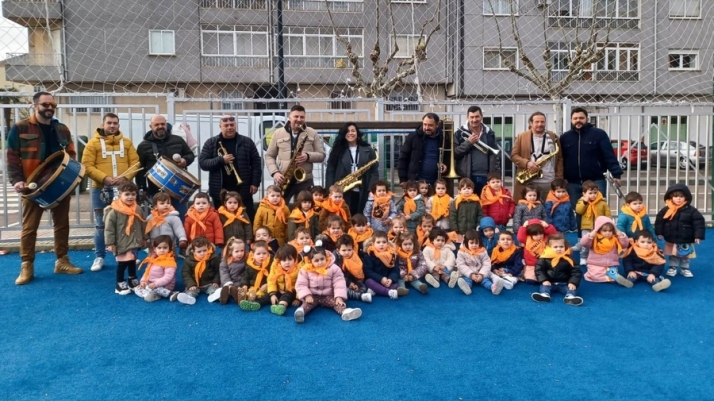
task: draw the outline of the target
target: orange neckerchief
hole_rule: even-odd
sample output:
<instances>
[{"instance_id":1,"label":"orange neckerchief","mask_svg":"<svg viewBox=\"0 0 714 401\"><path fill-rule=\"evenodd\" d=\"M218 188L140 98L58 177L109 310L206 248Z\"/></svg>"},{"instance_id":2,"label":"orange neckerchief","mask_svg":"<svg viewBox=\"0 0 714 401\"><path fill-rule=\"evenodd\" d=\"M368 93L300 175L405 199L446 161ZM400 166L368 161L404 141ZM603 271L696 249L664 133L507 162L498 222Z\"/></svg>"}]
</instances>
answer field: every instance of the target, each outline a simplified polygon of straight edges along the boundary
<instances>
[{"instance_id":1,"label":"orange neckerchief","mask_svg":"<svg viewBox=\"0 0 714 401\"><path fill-rule=\"evenodd\" d=\"M372 193L373 199L372 218L377 218L382 219L388 217L391 206L391 201L393 196L393 192L388 192L385 196L379 197ZM383 212L381 217L375 216L375 212L379 210L385 211Z\"/></svg>"},{"instance_id":2,"label":"orange neckerchief","mask_svg":"<svg viewBox=\"0 0 714 401\"><path fill-rule=\"evenodd\" d=\"M300 254L303 250L304 246L300 246L297 242L297 239L293 239L292 241L288 242L288 245L292 245ZM309 245L311 248L314 247L314 244L311 238Z\"/></svg>"},{"instance_id":3,"label":"orange neckerchief","mask_svg":"<svg viewBox=\"0 0 714 401\"><path fill-rule=\"evenodd\" d=\"M324 200L322 201L318 201L313 198L313 205L314 203L313 209L314 213L319 213L322 209Z\"/></svg>"},{"instance_id":4,"label":"orange neckerchief","mask_svg":"<svg viewBox=\"0 0 714 401\"><path fill-rule=\"evenodd\" d=\"M571 248L566 249L563 254L557 254L551 247L546 247L542 254L540 258L548 259L552 259L551 262L551 268L555 268L561 259L566 260L570 265L574 267L574 261L570 258L571 252Z\"/></svg>"},{"instance_id":5,"label":"orange neckerchief","mask_svg":"<svg viewBox=\"0 0 714 401\"><path fill-rule=\"evenodd\" d=\"M139 271L143 265L147 264L147 269L142 277L141 281L145 281L148 282L152 265L156 265L165 268L177 268L175 257L173 251L163 255L153 256L149 256L142 261L138 268Z\"/></svg>"},{"instance_id":6,"label":"orange neckerchief","mask_svg":"<svg viewBox=\"0 0 714 401\"><path fill-rule=\"evenodd\" d=\"M497 246L493 249L491 257L491 261L493 264L498 263L505 263L515 252L519 247L513 244L509 249L503 250L501 246Z\"/></svg>"},{"instance_id":7,"label":"orange neckerchief","mask_svg":"<svg viewBox=\"0 0 714 401\"><path fill-rule=\"evenodd\" d=\"M598 191L597 197L592 201L588 203L587 208L584 215L587 217L593 217L593 219L596 215L596 206L595 206L599 201L603 200L603 195L599 192Z\"/></svg>"},{"instance_id":8,"label":"orange neckerchief","mask_svg":"<svg viewBox=\"0 0 714 401\"><path fill-rule=\"evenodd\" d=\"M328 269L333 262L332 255L329 251L326 254L326 261L323 267L319 268L314 266L311 261L309 257L305 257L302 262L300 266L301 269L324 276L328 273Z\"/></svg>"},{"instance_id":9,"label":"orange neckerchief","mask_svg":"<svg viewBox=\"0 0 714 401\"><path fill-rule=\"evenodd\" d=\"M247 259L246 264L250 267L258 272L254 285L252 289L257 292L261 285L262 280L268 276L269 274L268 268L270 263L270 256L266 257L264 261L260 265L256 265L256 263L253 258L253 252L250 252Z\"/></svg>"},{"instance_id":10,"label":"orange neckerchief","mask_svg":"<svg viewBox=\"0 0 714 401\"><path fill-rule=\"evenodd\" d=\"M556 197L553 190L551 190L548 194L546 199L547 203L549 201L553 201L553 205L551 209L551 214L552 216L559 204L563 204L571 202L570 201L569 196L567 193L561 198L560 199Z\"/></svg>"},{"instance_id":11,"label":"orange neckerchief","mask_svg":"<svg viewBox=\"0 0 714 401\"><path fill-rule=\"evenodd\" d=\"M389 268L393 268L395 265L395 261L396 253L393 247L388 245L386 251L377 251L374 245L370 245L368 249L367 248L367 253L373 255L381 260L383 264Z\"/></svg>"},{"instance_id":12,"label":"orange neckerchief","mask_svg":"<svg viewBox=\"0 0 714 401\"><path fill-rule=\"evenodd\" d=\"M271 267L271 275L274 275L276 284L277 285L278 280L283 276L286 291L292 292L294 287L294 283L292 283L290 275L299 269L299 263L296 261L290 269L286 270L281 266L279 260L275 259Z\"/></svg>"},{"instance_id":13,"label":"orange neckerchief","mask_svg":"<svg viewBox=\"0 0 714 401\"><path fill-rule=\"evenodd\" d=\"M225 216L227 219L223 226L226 227L232 223L237 220L245 224L250 224L250 222L242 216L246 208L240 207L233 213L227 210L224 206L220 206L218 210L218 214Z\"/></svg>"},{"instance_id":14,"label":"orange neckerchief","mask_svg":"<svg viewBox=\"0 0 714 401\"><path fill-rule=\"evenodd\" d=\"M436 248L431 242L432 241L428 240L425 246L433 249L434 251L434 260L439 260L440 258L441 250L440 248Z\"/></svg>"},{"instance_id":15,"label":"orange neckerchief","mask_svg":"<svg viewBox=\"0 0 714 401\"><path fill-rule=\"evenodd\" d=\"M336 244L337 241L344 233L333 236L329 233L329 230L326 230L321 233L327 236Z\"/></svg>"},{"instance_id":16,"label":"orange neckerchief","mask_svg":"<svg viewBox=\"0 0 714 401\"><path fill-rule=\"evenodd\" d=\"M407 266L407 275L411 274L413 268L412 264L411 257L414 253L413 249L412 251L408 253L401 248L402 247L397 247L396 252L398 256L406 260Z\"/></svg>"},{"instance_id":17,"label":"orange neckerchief","mask_svg":"<svg viewBox=\"0 0 714 401\"><path fill-rule=\"evenodd\" d=\"M157 209L154 209L151 211L152 219L148 220L147 225L145 232L147 235L154 228L163 224L164 224L169 213L176 210L172 207L174 206L169 206L169 210L164 214L159 213Z\"/></svg>"},{"instance_id":18,"label":"orange neckerchief","mask_svg":"<svg viewBox=\"0 0 714 401\"><path fill-rule=\"evenodd\" d=\"M546 243L545 238L538 241L534 240L531 236L527 236L525 250L529 251L534 257L539 258L542 253L546 247Z\"/></svg>"},{"instance_id":19,"label":"orange neckerchief","mask_svg":"<svg viewBox=\"0 0 714 401\"><path fill-rule=\"evenodd\" d=\"M352 237L356 244L363 242L367 239L372 237L373 235L373 230L371 227L367 227L367 228L364 233L360 234L359 234L355 231L354 227L353 227L348 230L348 234Z\"/></svg>"},{"instance_id":20,"label":"orange neckerchief","mask_svg":"<svg viewBox=\"0 0 714 401\"><path fill-rule=\"evenodd\" d=\"M306 213L302 211L299 207L295 207L289 216L289 218L292 218L296 224L301 225L305 224L303 225L307 228L311 227L310 226L309 221L314 216L314 212L312 208Z\"/></svg>"},{"instance_id":21,"label":"orange neckerchief","mask_svg":"<svg viewBox=\"0 0 714 401\"><path fill-rule=\"evenodd\" d=\"M128 216L128 221L125 232L127 236L131 235L131 227L133 224L135 217L143 222L145 221L142 217L137 211L138 206L136 203L132 206L125 205L119 198L111 203L111 208L116 211L120 213Z\"/></svg>"},{"instance_id":22,"label":"orange neckerchief","mask_svg":"<svg viewBox=\"0 0 714 401\"><path fill-rule=\"evenodd\" d=\"M651 249L642 248L632 239L630 239L630 246L625 252L624 257L628 256L633 249L637 256L648 263L655 265L660 265L665 263L665 259L663 253L659 249L655 243Z\"/></svg>"},{"instance_id":23,"label":"orange neckerchief","mask_svg":"<svg viewBox=\"0 0 714 401\"><path fill-rule=\"evenodd\" d=\"M609 253L616 246L618 255L622 252L622 247L617 236L613 235L611 238L607 239L601 234L597 233L593 242L593 251L598 254L603 255Z\"/></svg>"},{"instance_id":24,"label":"orange neckerchief","mask_svg":"<svg viewBox=\"0 0 714 401\"><path fill-rule=\"evenodd\" d=\"M643 223L642 218L647 217L647 209L645 205L643 205L642 209L637 213L632 210L627 204L626 204L621 207L621 212L634 218L631 228L631 232L636 232L643 229Z\"/></svg>"},{"instance_id":25,"label":"orange neckerchief","mask_svg":"<svg viewBox=\"0 0 714 401\"><path fill-rule=\"evenodd\" d=\"M528 201L524 199L522 199L518 201L519 204L523 204L527 205L528 209L529 210L535 209L534 208L538 205L542 203L538 200L534 201Z\"/></svg>"},{"instance_id":26,"label":"orange neckerchief","mask_svg":"<svg viewBox=\"0 0 714 401\"><path fill-rule=\"evenodd\" d=\"M197 227L200 226L203 231L206 232L206 227L203 221L207 216L210 211L210 207L202 213L197 212L193 205L188 209L187 216L192 218L194 222L191 226L190 234L190 238L195 238L196 236Z\"/></svg>"},{"instance_id":27,"label":"orange neckerchief","mask_svg":"<svg viewBox=\"0 0 714 401\"><path fill-rule=\"evenodd\" d=\"M335 202L330 198L322 203L322 207L326 210L341 217L343 221L348 222L347 211L342 207L345 205L344 200L339 201L339 203Z\"/></svg>"},{"instance_id":28,"label":"orange neckerchief","mask_svg":"<svg viewBox=\"0 0 714 401\"><path fill-rule=\"evenodd\" d=\"M285 204L285 200L281 197L280 201L278 205L273 205L268 201L267 196L260 201L260 205L264 205L269 208L273 210L276 214L276 219L284 224L287 224L287 217L284 212Z\"/></svg>"},{"instance_id":29,"label":"orange neckerchief","mask_svg":"<svg viewBox=\"0 0 714 401\"><path fill-rule=\"evenodd\" d=\"M197 262L195 269L195 279L197 287L200 287L200 279L202 275L206 268L208 262L213 254L214 250L211 246L203 258L199 259L194 258Z\"/></svg>"},{"instance_id":30,"label":"orange neckerchief","mask_svg":"<svg viewBox=\"0 0 714 401\"><path fill-rule=\"evenodd\" d=\"M449 205L452 199L449 195L445 195L441 197L434 195L431 199L432 204L431 213L435 220L439 221L438 220L449 216Z\"/></svg>"},{"instance_id":31,"label":"orange neckerchief","mask_svg":"<svg viewBox=\"0 0 714 401\"><path fill-rule=\"evenodd\" d=\"M387 234L388 236L388 241L390 242L394 242L397 238L398 234L395 233L390 229Z\"/></svg>"},{"instance_id":32,"label":"orange neckerchief","mask_svg":"<svg viewBox=\"0 0 714 401\"><path fill-rule=\"evenodd\" d=\"M468 246L463 246L463 243L459 250L459 252L463 252L468 254L472 256L477 256L485 252L487 250L483 247L479 247L477 250L473 251L468 248Z\"/></svg>"},{"instance_id":33,"label":"orange neckerchief","mask_svg":"<svg viewBox=\"0 0 714 401\"><path fill-rule=\"evenodd\" d=\"M416 232L418 240L420 247L424 247L428 239L429 233L427 233L420 227L422 226L417 226Z\"/></svg>"},{"instance_id":34,"label":"orange neckerchief","mask_svg":"<svg viewBox=\"0 0 714 401\"><path fill-rule=\"evenodd\" d=\"M667 212L665 213L664 218L667 219L672 220L678 211L678 210L687 205L686 201L680 205L676 205L673 203L671 199L669 199L665 201L665 202L668 208Z\"/></svg>"},{"instance_id":35,"label":"orange neckerchief","mask_svg":"<svg viewBox=\"0 0 714 401\"><path fill-rule=\"evenodd\" d=\"M480 200L482 206L486 206L497 203L503 204L505 199L511 199L511 196L505 194L505 192L502 187L499 191L495 191L487 185L487 186L483 187L481 195Z\"/></svg>"},{"instance_id":36,"label":"orange neckerchief","mask_svg":"<svg viewBox=\"0 0 714 401\"><path fill-rule=\"evenodd\" d=\"M416 212L417 208L416 201L407 195L404 195L403 197L404 203L405 201L403 211L405 215L410 215L415 212Z\"/></svg>"},{"instance_id":37,"label":"orange neckerchief","mask_svg":"<svg viewBox=\"0 0 714 401\"><path fill-rule=\"evenodd\" d=\"M467 197L461 196L463 195L458 195L455 199L455 207L458 209L460 203L464 201L469 201L478 202L481 200L480 199L476 194L472 194Z\"/></svg>"},{"instance_id":38,"label":"orange neckerchief","mask_svg":"<svg viewBox=\"0 0 714 401\"><path fill-rule=\"evenodd\" d=\"M342 257L343 265L341 270L349 272L355 279L360 281L364 280L363 262L358 256L356 251L353 251L351 257L349 258Z\"/></svg>"}]
</instances>

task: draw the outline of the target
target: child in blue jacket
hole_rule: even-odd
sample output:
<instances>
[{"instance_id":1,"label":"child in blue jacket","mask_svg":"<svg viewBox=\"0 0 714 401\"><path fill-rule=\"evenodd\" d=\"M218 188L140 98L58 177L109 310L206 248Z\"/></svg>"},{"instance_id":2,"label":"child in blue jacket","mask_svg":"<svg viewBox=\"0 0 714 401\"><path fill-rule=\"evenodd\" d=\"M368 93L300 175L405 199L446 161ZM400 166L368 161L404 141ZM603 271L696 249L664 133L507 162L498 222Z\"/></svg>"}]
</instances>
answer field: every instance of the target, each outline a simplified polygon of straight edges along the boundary
<instances>
[{"instance_id":1,"label":"child in blue jacket","mask_svg":"<svg viewBox=\"0 0 714 401\"><path fill-rule=\"evenodd\" d=\"M625 205L623 205L617 219L617 230L624 233L630 238L636 238L635 233L642 230L649 231L655 237L655 231L647 212L647 207L644 205L642 196L638 193L633 191L629 193L625 196Z\"/></svg>"},{"instance_id":2,"label":"child in blue jacket","mask_svg":"<svg viewBox=\"0 0 714 401\"><path fill-rule=\"evenodd\" d=\"M498 236L496 231L496 227L495 220L491 217L486 216L480 219L479 228L483 245L490 256L493 249L497 246L498 242Z\"/></svg>"},{"instance_id":3,"label":"child in blue jacket","mask_svg":"<svg viewBox=\"0 0 714 401\"><path fill-rule=\"evenodd\" d=\"M557 231L563 233L569 231L573 231L577 230L576 217L566 189L567 183L562 179L557 178L551 182L551 190L548 194L546 199L545 206L547 217L547 222L555 227Z\"/></svg>"}]
</instances>

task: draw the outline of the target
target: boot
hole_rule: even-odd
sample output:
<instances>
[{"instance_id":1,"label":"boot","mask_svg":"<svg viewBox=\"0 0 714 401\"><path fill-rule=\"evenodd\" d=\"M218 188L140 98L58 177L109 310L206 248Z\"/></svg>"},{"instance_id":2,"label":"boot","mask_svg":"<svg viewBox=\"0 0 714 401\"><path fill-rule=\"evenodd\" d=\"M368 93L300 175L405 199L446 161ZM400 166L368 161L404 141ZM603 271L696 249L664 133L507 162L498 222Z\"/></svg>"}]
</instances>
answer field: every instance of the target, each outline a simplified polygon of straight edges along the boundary
<instances>
[{"instance_id":1,"label":"boot","mask_svg":"<svg viewBox=\"0 0 714 401\"><path fill-rule=\"evenodd\" d=\"M21 263L21 270L20 274L15 281L15 285L24 285L29 283L33 279L34 275L34 267L32 262L26 261Z\"/></svg>"},{"instance_id":2,"label":"boot","mask_svg":"<svg viewBox=\"0 0 714 401\"><path fill-rule=\"evenodd\" d=\"M78 274L82 274L83 270L71 264L67 256L60 257L55 263L54 274L69 274L73 275Z\"/></svg>"}]
</instances>

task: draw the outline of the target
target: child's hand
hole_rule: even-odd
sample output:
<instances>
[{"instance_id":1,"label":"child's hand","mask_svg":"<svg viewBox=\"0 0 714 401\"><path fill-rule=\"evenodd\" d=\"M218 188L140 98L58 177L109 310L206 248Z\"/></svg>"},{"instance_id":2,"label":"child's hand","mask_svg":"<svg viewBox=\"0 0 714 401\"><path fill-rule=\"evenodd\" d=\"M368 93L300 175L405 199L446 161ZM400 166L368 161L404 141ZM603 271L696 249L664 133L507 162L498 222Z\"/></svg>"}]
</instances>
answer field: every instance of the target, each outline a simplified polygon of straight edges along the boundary
<instances>
[{"instance_id":1,"label":"child's hand","mask_svg":"<svg viewBox=\"0 0 714 401\"><path fill-rule=\"evenodd\" d=\"M568 285L568 289L571 291L575 291L577 287L574 284L570 283Z\"/></svg>"},{"instance_id":2,"label":"child's hand","mask_svg":"<svg viewBox=\"0 0 714 401\"><path fill-rule=\"evenodd\" d=\"M157 287L155 283L150 283L152 284L148 284L148 288L153 290L154 289L158 288ZM145 282L144 285L146 285Z\"/></svg>"},{"instance_id":3,"label":"child's hand","mask_svg":"<svg viewBox=\"0 0 714 401\"><path fill-rule=\"evenodd\" d=\"M501 231L500 230L497 226L495 229L495 233L497 234ZM511 217L510 215L509 218Z\"/></svg>"},{"instance_id":4,"label":"child's hand","mask_svg":"<svg viewBox=\"0 0 714 401\"><path fill-rule=\"evenodd\" d=\"M181 240L183 241L179 241L179 248L184 249L186 249L188 245L188 242L185 240Z\"/></svg>"},{"instance_id":5,"label":"child's hand","mask_svg":"<svg viewBox=\"0 0 714 401\"><path fill-rule=\"evenodd\" d=\"M108 251L114 254L116 253L116 246L114 245L108 245L107 248Z\"/></svg>"},{"instance_id":6,"label":"child's hand","mask_svg":"<svg viewBox=\"0 0 714 401\"><path fill-rule=\"evenodd\" d=\"M433 272L434 272L440 275L443 274L443 270L442 266L435 266L433 270Z\"/></svg>"},{"instance_id":7,"label":"child's hand","mask_svg":"<svg viewBox=\"0 0 714 401\"><path fill-rule=\"evenodd\" d=\"M304 302L309 304L313 304L314 301L312 296L310 295L309 295L305 297Z\"/></svg>"},{"instance_id":8,"label":"child's hand","mask_svg":"<svg viewBox=\"0 0 714 401\"><path fill-rule=\"evenodd\" d=\"M213 283L211 284L213 288L217 288L216 289L220 287L221 286L217 283Z\"/></svg>"},{"instance_id":9,"label":"child's hand","mask_svg":"<svg viewBox=\"0 0 714 401\"><path fill-rule=\"evenodd\" d=\"M541 220L540 222L541 224L544 228L548 227L549 224L545 221Z\"/></svg>"},{"instance_id":10,"label":"child's hand","mask_svg":"<svg viewBox=\"0 0 714 401\"><path fill-rule=\"evenodd\" d=\"M637 278L637 274L633 271L633 272L628 273L627 277L632 279L636 279Z\"/></svg>"},{"instance_id":11,"label":"child's hand","mask_svg":"<svg viewBox=\"0 0 714 401\"><path fill-rule=\"evenodd\" d=\"M265 292L266 290L267 292L267 283L260 286L259 291Z\"/></svg>"},{"instance_id":12,"label":"child's hand","mask_svg":"<svg viewBox=\"0 0 714 401\"><path fill-rule=\"evenodd\" d=\"M543 281L545 282L541 283L541 285L546 286L551 286L551 285L550 281Z\"/></svg>"},{"instance_id":13,"label":"child's hand","mask_svg":"<svg viewBox=\"0 0 714 401\"><path fill-rule=\"evenodd\" d=\"M346 306L345 301L338 297L336 297L335 300L336 305L339 306Z\"/></svg>"},{"instance_id":14,"label":"child's hand","mask_svg":"<svg viewBox=\"0 0 714 401\"><path fill-rule=\"evenodd\" d=\"M411 274L407 274L405 277L405 281L412 281L414 280L414 276Z\"/></svg>"},{"instance_id":15,"label":"child's hand","mask_svg":"<svg viewBox=\"0 0 714 401\"><path fill-rule=\"evenodd\" d=\"M651 284L655 281L655 276L651 274L647 276L647 282Z\"/></svg>"},{"instance_id":16,"label":"child's hand","mask_svg":"<svg viewBox=\"0 0 714 401\"><path fill-rule=\"evenodd\" d=\"M700 244L701 240L699 239L695 239L695 242L698 246Z\"/></svg>"},{"instance_id":17,"label":"child's hand","mask_svg":"<svg viewBox=\"0 0 714 401\"><path fill-rule=\"evenodd\" d=\"M483 280L483 276L479 274L473 274L472 273L471 278L474 282L479 283Z\"/></svg>"},{"instance_id":18,"label":"child's hand","mask_svg":"<svg viewBox=\"0 0 714 401\"><path fill-rule=\"evenodd\" d=\"M194 291L198 288L196 286L192 286L188 288L188 291Z\"/></svg>"},{"instance_id":19,"label":"child's hand","mask_svg":"<svg viewBox=\"0 0 714 401\"><path fill-rule=\"evenodd\" d=\"M506 275L505 274L505 272L503 268L499 268L495 270L495 273L500 276Z\"/></svg>"},{"instance_id":20,"label":"child's hand","mask_svg":"<svg viewBox=\"0 0 714 401\"><path fill-rule=\"evenodd\" d=\"M354 283L350 283L349 286L350 289L354 291L359 291L359 287Z\"/></svg>"},{"instance_id":21,"label":"child's hand","mask_svg":"<svg viewBox=\"0 0 714 401\"><path fill-rule=\"evenodd\" d=\"M278 303L278 299L277 295L272 295L271 297L271 301L272 305L276 305Z\"/></svg>"},{"instance_id":22,"label":"child's hand","mask_svg":"<svg viewBox=\"0 0 714 401\"><path fill-rule=\"evenodd\" d=\"M383 286L388 287L387 281L388 283L388 279L387 277L383 277L380 281L380 282Z\"/></svg>"},{"instance_id":23,"label":"child's hand","mask_svg":"<svg viewBox=\"0 0 714 401\"><path fill-rule=\"evenodd\" d=\"M300 300L296 299L292 302L292 306L299 307L301 304Z\"/></svg>"},{"instance_id":24,"label":"child's hand","mask_svg":"<svg viewBox=\"0 0 714 401\"><path fill-rule=\"evenodd\" d=\"M393 281L392 280L387 278L385 287L390 287L393 283Z\"/></svg>"}]
</instances>

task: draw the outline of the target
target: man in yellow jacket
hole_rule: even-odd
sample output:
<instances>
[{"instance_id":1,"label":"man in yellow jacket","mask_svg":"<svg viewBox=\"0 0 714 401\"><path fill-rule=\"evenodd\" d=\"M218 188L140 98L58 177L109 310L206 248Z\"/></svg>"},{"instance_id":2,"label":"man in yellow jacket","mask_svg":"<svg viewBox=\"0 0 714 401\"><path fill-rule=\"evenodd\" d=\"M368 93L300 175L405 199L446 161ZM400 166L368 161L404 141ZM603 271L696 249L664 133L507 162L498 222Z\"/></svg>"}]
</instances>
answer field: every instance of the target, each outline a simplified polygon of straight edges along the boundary
<instances>
[{"instance_id":1,"label":"man in yellow jacket","mask_svg":"<svg viewBox=\"0 0 714 401\"><path fill-rule=\"evenodd\" d=\"M92 190L92 206L95 218L95 233L94 237L95 251L95 259L91 267L91 271L98 271L102 269L106 252L106 248L104 236L104 208L109 205L117 194L115 190L121 182L133 179L139 171L139 157L135 148L130 139L124 136L119 129L119 119L117 115L112 113L104 114L102 127L96 129L94 136L89 140L83 152L82 163L85 167L86 175L93 181Z\"/></svg>"}]
</instances>

